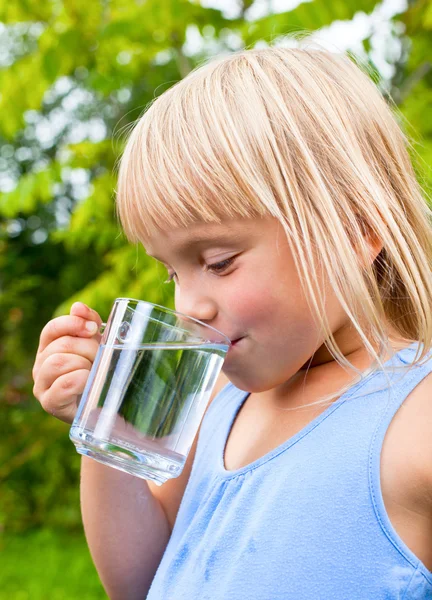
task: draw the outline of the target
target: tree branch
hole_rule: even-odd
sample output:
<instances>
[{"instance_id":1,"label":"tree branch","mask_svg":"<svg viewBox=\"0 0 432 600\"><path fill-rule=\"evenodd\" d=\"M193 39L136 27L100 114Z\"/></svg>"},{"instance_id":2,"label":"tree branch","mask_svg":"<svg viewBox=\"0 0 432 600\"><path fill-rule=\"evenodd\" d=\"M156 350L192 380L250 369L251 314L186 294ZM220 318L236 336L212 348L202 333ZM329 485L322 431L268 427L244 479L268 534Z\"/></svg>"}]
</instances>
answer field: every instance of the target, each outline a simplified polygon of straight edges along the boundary
<instances>
[{"instance_id":1,"label":"tree branch","mask_svg":"<svg viewBox=\"0 0 432 600\"><path fill-rule=\"evenodd\" d=\"M405 81L401 86L397 95L396 102L397 104L401 104L406 98L410 93L415 86L431 69L432 65L429 61L426 61L420 65L411 75L407 77Z\"/></svg>"},{"instance_id":2,"label":"tree branch","mask_svg":"<svg viewBox=\"0 0 432 600\"><path fill-rule=\"evenodd\" d=\"M183 46L180 40L178 32L171 32L171 36L172 45L176 53L176 60L181 77L184 78L192 71L192 66L190 62L188 57L184 54L183 50Z\"/></svg>"}]
</instances>

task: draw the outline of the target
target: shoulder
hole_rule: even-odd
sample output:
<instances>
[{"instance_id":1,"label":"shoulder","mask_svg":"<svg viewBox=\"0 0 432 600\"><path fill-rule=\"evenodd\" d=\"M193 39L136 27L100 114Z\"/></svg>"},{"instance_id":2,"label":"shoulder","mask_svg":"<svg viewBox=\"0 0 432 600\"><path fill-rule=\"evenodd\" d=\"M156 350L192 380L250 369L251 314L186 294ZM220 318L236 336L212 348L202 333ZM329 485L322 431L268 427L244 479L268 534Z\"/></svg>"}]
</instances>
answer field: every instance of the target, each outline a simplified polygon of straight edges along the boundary
<instances>
[{"instance_id":1,"label":"shoulder","mask_svg":"<svg viewBox=\"0 0 432 600\"><path fill-rule=\"evenodd\" d=\"M432 373L428 373L405 399L387 429L381 455L381 488L384 503L388 517L399 537L429 570L432 566L432 548L430 542L430 533L432 525L432 438L431 434L432 418Z\"/></svg>"},{"instance_id":2,"label":"shoulder","mask_svg":"<svg viewBox=\"0 0 432 600\"><path fill-rule=\"evenodd\" d=\"M386 433L381 456L381 469L383 492L387 486L396 495L400 496L399 500L404 504L419 503L429 512L432 508L432 373L428 373L409 394L394 417Z\"/></svg>"}]
</instances>

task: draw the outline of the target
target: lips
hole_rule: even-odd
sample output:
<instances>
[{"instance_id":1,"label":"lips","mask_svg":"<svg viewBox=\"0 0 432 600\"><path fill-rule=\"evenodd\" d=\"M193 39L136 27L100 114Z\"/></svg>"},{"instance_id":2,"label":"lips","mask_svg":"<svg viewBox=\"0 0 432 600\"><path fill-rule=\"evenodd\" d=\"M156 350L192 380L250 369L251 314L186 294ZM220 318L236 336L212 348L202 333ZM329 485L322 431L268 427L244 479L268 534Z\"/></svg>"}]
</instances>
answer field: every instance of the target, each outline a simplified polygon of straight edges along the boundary
<instances>
[{"instance_id":1,"label":"lips","mask_svg":"<svg viewBox=\"0 0 432 600\"><path fill-rule=\"evenodd\" d=\"M237 344L237 343L243 339L243 337L242 337L235 339L231 340L231 345L233 346Z\"/></svg>"}]
</instances>

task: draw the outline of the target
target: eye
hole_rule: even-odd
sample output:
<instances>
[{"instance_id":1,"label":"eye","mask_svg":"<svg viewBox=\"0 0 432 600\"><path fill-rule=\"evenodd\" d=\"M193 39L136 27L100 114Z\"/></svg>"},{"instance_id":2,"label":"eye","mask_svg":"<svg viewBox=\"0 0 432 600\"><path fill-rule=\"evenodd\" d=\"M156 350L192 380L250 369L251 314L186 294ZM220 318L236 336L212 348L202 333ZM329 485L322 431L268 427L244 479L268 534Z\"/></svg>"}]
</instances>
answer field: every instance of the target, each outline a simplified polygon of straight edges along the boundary
<instances>
[{"instance_id":1,"label":"eye","mask_svg":"<svg viewBox=\"0 0 432 600\"><path fill-rule=\"evenodd\" d=\"M208 265L206 265L206 270L217 274L222 273L230 267L233 263L235 259L235 257L231 257L222 261Z\"/></svg>"},{"instance_id":2,"label":"eye","mask_svg":"<svg viewBox=\"0 0 432 600\"><path fill-rule=\"evenodd\" d=\"M216 274L220 274L227 270L234 262L236 257L232 257L222 261L205 266L205 270L212 272ZM174 272L168 273L168 277L163 283L168 284L177 278L177 274Z\"/></svg>"}]
</instances>

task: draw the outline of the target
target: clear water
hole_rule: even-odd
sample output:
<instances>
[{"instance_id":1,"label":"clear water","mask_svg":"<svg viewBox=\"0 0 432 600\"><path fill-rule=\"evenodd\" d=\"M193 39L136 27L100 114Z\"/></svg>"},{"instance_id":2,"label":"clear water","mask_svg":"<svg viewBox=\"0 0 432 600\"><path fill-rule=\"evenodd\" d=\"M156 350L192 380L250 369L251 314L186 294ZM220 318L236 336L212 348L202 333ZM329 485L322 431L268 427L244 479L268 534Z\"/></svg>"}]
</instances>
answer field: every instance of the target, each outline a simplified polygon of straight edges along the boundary
<instances>
[{"instance_id":1,"label":"clear water","mask_svg":"<svg viewBox=\"0 0 432 600\"><path fill-rule=\"evenodd\" d=\"M148 344L131 348L123 345L113 346L100 346L73 424L70 435L79 452L118 469L161 483L180 474L206 407L213 387L222 365L226 349L225 345L206 344Z\"/></svg>"}]
</instances>

